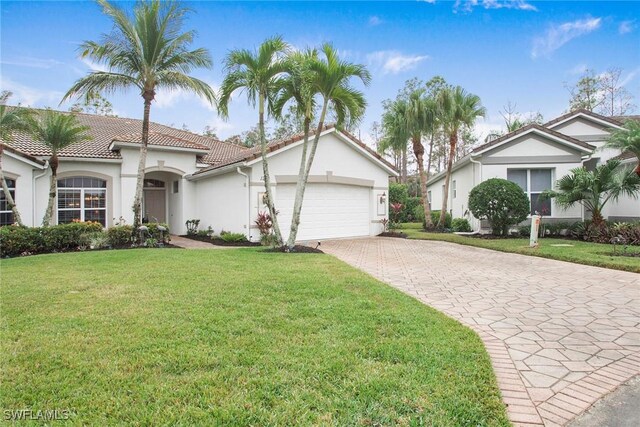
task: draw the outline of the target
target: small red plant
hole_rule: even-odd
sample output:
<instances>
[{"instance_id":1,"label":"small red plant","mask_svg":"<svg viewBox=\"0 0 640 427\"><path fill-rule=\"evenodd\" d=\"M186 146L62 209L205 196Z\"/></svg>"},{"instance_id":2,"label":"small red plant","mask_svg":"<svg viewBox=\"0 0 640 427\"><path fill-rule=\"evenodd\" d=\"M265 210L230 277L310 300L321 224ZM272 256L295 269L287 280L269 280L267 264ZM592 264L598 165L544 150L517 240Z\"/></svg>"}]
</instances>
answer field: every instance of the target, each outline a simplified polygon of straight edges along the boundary
<instances>
[{"instance_id":1,"label":"small red plant","mask_svg":"<svg viewBox=\"0 0 640 427\"><path fill-rule=\"evenodd\" d=\"M255 223L259 230L261 236L270 235L272 227L273 224L272 219L268 212L259 212L257 219L256 218Z\"/></svg>"},{"instance_id":2,"label":"small red plant","mask_svg":"<svg viewBox=\"0 0 640 427\"><path fill-rule=\"evenodd\" d=\"M394 203L391 203L390 206L392 214L392 220L395 224L399 223L400 216L402 212L403 208L403 204L402 204L398 202Z\"/></svg>"}]
</instances>

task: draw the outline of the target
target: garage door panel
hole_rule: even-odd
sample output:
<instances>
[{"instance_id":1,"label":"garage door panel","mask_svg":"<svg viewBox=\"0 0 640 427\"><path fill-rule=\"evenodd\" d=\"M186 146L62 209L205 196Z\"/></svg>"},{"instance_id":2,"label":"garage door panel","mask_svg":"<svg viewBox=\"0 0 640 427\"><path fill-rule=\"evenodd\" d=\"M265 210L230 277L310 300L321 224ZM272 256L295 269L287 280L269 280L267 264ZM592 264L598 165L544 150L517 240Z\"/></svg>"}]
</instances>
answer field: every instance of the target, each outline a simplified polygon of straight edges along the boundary
<instances>
[{"instance_id":1,"label":"garage door panel","mask_svg":"<svg viewBox=\"0 0 640 427\"><path fill-rule=\"evenodd\" d=\"M298 236L298 240L309 240L348 237L364 236L369 235L370 219L370 188L331 184L308 184L305 193ZM291 220L295 194L296 186L291 184L282 184L276 186L276 206L280 213L278 217L283 234L287 237Z\"/></svg>"}]
</instances>

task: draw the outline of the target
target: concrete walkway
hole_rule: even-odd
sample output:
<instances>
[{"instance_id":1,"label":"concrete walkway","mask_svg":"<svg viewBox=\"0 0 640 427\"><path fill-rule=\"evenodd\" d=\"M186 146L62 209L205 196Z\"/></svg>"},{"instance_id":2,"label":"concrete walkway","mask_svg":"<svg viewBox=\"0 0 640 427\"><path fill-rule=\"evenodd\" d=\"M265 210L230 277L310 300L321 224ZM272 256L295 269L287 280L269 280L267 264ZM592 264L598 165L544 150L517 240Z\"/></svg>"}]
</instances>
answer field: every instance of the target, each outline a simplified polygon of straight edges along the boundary
<instances>
[{"instance_id":1,"label":"concrete walkway","mask_svg":"<svg viewBox=\"0 0 640 427\"><path fill-rule=\"evenodd\" d=\"M182 237L175 235L171 235L171 244L182 248L189 249L226 249L230 247L212 245L212 244Z\"/></svg>"},{"instance_id":2,"label":"concrete walkway","mask_svg":"<svg viewBox=\"0 0 640 427\"><path fill-rule=\"evenodd\" d=\"M631 273L440 242L385 238L323 241L322 249L456 319L475 330L484 342L490 356L510 419L517 425L564 425L586 410L602 397L640 373L640 275Z\"/></svg>"}]
</instances>

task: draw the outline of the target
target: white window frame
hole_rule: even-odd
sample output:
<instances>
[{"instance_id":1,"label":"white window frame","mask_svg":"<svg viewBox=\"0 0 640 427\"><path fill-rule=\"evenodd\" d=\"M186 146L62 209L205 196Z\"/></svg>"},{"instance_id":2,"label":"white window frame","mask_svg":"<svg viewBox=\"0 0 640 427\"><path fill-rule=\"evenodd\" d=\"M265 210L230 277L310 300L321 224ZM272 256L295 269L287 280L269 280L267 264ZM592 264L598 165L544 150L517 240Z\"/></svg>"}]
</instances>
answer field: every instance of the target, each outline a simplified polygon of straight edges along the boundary
<instances>
[{"instance_id":1,"label":"white window frame","mask_svg":"<svg viewBox=\"0 0 640 427\"><path fill-rule=\"evenodd\" d=\"M5 181L10 192L13 190L13 192L12 196L14 200L15 203L16 201L16 192L17 180L13 178L10 178L5 176ZM13 212L10 208L9 210L4 210L0 211L0 214L13 214ZM13 181L13 186L9 186L9 181ZM11 225L16 222L14 217L13 219L14 223L10 224L2 224L5 225ZM2 196L4 199L4 192L2 192ZM7 200L5 203L8 204Z\"/></svg>"},{"instance_id":2,"label":"white window frame","mask_svg":"<svg viewBox=\"0 0 640 427\"><path fill-rule=\"evenodd\" d=\"M539 195L544 191L531 191L531 170L546 170L550 171L551 184L553 187L554 180L555 168L550 168L537 167L533 168L507 168L507 177L509 170L525 170L527 173L527 189L525 192L531 205L532 201L531 195L534 194ZM544 216L553 217L555 212L554 205L553 201L550 204L550 210L549 214ZM531 209L530 207L530 212L527 218L532 218Z\"/></svg>"},{"instance_id":3,"label":"white window frame","mask_svg":"<svg viewBox=\"0 0 640 427\"><path fill-rule=\"evenodd\" d=\"M457 188L456 181L457 180L452 180L452 197L454 200L457 196L457 191L456 186Z\"/></svg>"},{"instance_id":4,"label":"white window frame","mask_svg":"<svg viewBox=\"0 0 640 427\"><path fill-rule=\"evenodd\" d=\"M108 205L107 188L103 187L98 188L94 187L61 187L57 186L56 203L56 223L59 223L59 212L72 211L76 211L80 210L80 221L85 222L85 210L101 210L105 212L105 220L103 226L107 227L107 209ZM62 208L58 207L59 197L60 191L65 191L67 190L80 191L80 207L76 208ZM85 207L85 191L100 191L104 192L105 202L105 206L102 208L89 208ZM71 176L62 178L58 178L59 180L84 177L98 179L104 181L107 186L106 180L101 178L84 175L81 176Z\"/></svg>"}]
</instances>

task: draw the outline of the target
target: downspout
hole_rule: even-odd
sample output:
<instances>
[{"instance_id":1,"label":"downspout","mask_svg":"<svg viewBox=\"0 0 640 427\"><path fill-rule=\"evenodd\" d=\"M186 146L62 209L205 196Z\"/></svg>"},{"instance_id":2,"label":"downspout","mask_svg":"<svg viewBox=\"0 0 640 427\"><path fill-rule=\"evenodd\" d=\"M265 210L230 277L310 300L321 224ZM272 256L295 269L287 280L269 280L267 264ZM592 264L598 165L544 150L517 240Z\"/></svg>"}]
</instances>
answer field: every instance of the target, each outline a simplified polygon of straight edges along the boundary
<instances>
[{"instance_id":1,"label":"downspout","mask_svg":"<svg viewBox=\"0 0 640 427\"><path fill-rule=\"evenodd\" d=\"M32 226L35 226L36 222L36 211L37 213L36 204L36 180L45 176L48 172L49 165L49 161L46 159L43 169L44 171L40 174L34 177L32 183Z\"/></svg>"},{"instance_id":2,"label":"downspout","mask_svg":"<svg viewBox=\"0 0 640 427\"><path fill-rule=\"evenodd\" d=\"M243 172L240 167L236 168L237 173L245 177L246 178L247 198L248 203L247 210L247 239L251 240L251 203L250 180L249 175Z\"/></svg>"},{"instance_id":3,"label":"downspout","mask_svg":"<svg viewBox=\"0 0 640 427\"><path fill-rule=\"evenodd\" d=\"M479 167L479 178L480 184L482 181L482 163L483 162L474 160L473 156L470 155L469 159L472 164L477 164ZM476 175L477 174L473 173L473 189L476 185ZM481 220L480 220L475 219L478 221L478 231L481 231L482 227Z\"/></svg>"}]
</instances>

